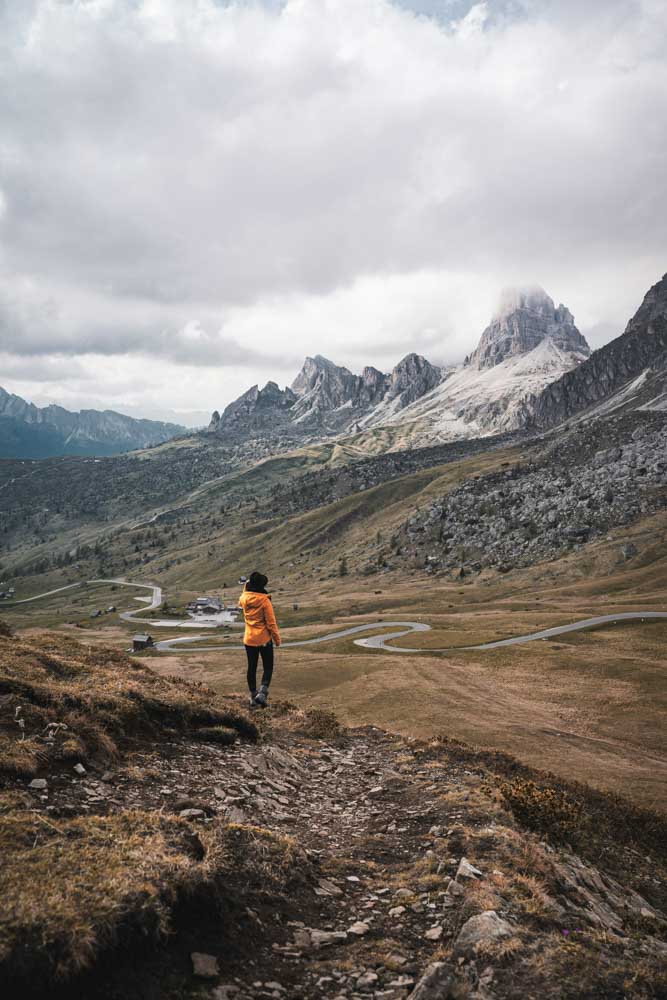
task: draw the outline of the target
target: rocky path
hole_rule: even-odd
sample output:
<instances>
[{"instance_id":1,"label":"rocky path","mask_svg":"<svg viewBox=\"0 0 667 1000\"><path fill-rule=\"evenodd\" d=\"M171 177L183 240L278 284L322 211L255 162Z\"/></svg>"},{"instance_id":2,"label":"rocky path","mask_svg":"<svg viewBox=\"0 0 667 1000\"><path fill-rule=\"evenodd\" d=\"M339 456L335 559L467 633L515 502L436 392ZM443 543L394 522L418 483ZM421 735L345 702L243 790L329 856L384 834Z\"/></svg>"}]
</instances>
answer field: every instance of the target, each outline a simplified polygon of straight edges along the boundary
<instances>
[{"instance_id":1,"label":"rocky path","mask_svg":"<svg viewBox=\"0 0 667 1000\"><path fill-rule=\"evenodd\" d=\"M524 952L531 960L542 934L545 948L562 948L563 935L601 932L621 948L632 943L625 928L629 913L657 926L661 919L646 901L571 857L558 857L547 845L518 837L485 788L485 773L455 763L434 744L430 747L369 727L318 741L270 725L271 709L262 718L266 736L258 746L238 743L228 747L181 741L136 749L125 767L98 777L81 773L52 786L50 800L52 815L133 808L158 808L178 814L191 824L195 844L199 827L222 821L265 828L296 841L302 850L304 882L289 899L264 898L261 889L245 895L242 910L232 901L244 887L231 887L228 915L196 926L183 936L173 959L192 980L196 995L218 1000L317 998L397 1000L465 997L474 1000L516 996L507 957ZM545 998L567 995L543 990L536 965L534 990L530 962L520 996ZM534 885L517 873L528 849L541 880Z\"/></svg>"}]
</instances>

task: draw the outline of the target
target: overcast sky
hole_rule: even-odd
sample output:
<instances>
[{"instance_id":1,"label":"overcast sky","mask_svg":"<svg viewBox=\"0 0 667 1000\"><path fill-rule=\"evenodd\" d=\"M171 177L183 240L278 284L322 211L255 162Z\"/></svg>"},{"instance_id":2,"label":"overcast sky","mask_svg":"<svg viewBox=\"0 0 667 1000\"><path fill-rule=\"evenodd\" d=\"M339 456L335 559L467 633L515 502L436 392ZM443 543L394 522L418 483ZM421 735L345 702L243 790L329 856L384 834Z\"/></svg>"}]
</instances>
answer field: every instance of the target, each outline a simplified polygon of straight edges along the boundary
<instances>
[{"instance_id":1,"label":"overcast sky","mask_svg":"<svg viewBox=\"0 0 667 1000\"><path fill-rule=\"evenodd\" d=\"M646 291L667 269L667 3L660 0L285 0L223 2L211 0L0 0L0 385L41 405L110 407L134 414L198 423L257 381L291 382L306 354L320 353L358 372L365 363L387 370L412 349L438 363L459 361L474 346L505 284L539 284L568 307L594 347L620 333Z\"/></svg>"}]
</instances>

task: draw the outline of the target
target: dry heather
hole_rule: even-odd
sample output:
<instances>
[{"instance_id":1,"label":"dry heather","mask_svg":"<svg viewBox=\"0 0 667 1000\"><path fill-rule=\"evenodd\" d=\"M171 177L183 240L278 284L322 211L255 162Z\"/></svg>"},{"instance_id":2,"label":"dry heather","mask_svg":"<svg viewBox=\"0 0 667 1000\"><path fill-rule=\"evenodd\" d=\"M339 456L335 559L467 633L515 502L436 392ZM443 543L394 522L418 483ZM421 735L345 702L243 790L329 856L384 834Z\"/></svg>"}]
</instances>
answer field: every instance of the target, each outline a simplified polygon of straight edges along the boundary
<instances>
[{"instance_id":1,"label":"dry heather","mask_svg":"<svg viewBox=\"0 0 667 1000\"><path fill-rule=\"evenodd\" d=\"M223 743L232 741L238 736L254 741L259 733L250 719L233 707L216 705L217 696L206 687L174 678L160 678L143 663L113 649L89 649L70 638L48 632L37 638L13 638L0 634L0 776L33 777L56 762L105 763L117 757L123 740L167 733L186 733Z\"/></svg>"}]
</instances>

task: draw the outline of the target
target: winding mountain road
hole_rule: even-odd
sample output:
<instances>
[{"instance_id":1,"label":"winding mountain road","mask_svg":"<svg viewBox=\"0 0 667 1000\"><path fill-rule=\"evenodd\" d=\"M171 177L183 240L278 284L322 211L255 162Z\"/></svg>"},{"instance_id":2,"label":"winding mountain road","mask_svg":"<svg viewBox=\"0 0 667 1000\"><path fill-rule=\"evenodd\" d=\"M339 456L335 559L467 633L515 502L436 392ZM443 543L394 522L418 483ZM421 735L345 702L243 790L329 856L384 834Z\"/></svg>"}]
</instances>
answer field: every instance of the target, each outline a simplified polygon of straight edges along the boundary
<instances>
[{"instance_id":1,"label":"winding mountain road","mask_svg":"<svg viewBox=\"0 0 667 1000\"><path fill-rule=\"evenodd\" d=\"M589 618L565 625L486 643L464 646L433 648L412 648L387 645L389 641L414 632L431 631L431 625L418 622L382 621L355 626L309 639L283 642L281 648L308 646L344 638L377 628L396 628L400 630L353 640L355 644L366 648L382 650L386 652L414 654L428 652L451 653L469 650L487 650L554 637L562 634L589 629L603 624L615 624L632 620L644 621L658 619L667 620L667 612L644 611L620 613ZM196 652L195 648L188 648L189 644L204 641L211 637L203 635L161 640L154 647L161 652ZM207 651L243 649L242 645L225 644L205 647Z\"/></svg>"},{"instance_id":2,"label":"winding mountain road","mask_svg":"<svg viewBox=\"0 0 667 1000\"><path fill-rule=\"evenodd\" d=\"M83 585L83 581L79 581L79 582L58 588L27 598L5 602L1 605L4 607L10 607L32 602L48 596L72 589L80 587Z\"/></svg>"},{"instance_id":3,"label":"winding mountain road","mask_svg":"<svg viewBox=\"0 0 667 1000\"><path fill-rule=\"evenodd\" d=\"M415 654L427 652L452 653L459 651L487 650L551 638L565 634L589 629L604 625L614 625L629 621L642 621L667 620L667 612L647 610L634 612L623 612L586 618L572 623L494 641L466 646L431 648L401 647L387 645L391 641L414 632L431 631L431 626L423 622L405 621L379 621L352 626L311 638L284 642L281 648L289 648L315 645L353 636L376 629L383 629L379 634L353 639L355 644L365 648L382 650L386 652ZM141 613L159 608L162 603L162 588L155 584L130 582L119 578L83 581L14 602L12 604L23 604L86 584L111 584L150 590L151 596L148 603L140 609L118 613L120 618L131 623L147 623L155 627L183 627L184 623L174 620L157 621L140 617ZM209 634L185 636L158 641L154 648L161 652L200 652L202 648L195 645L210 639ZM230 643L206 646L205 651L241 650L244 646ZM388 628L396 631L386 632Z\"/></svg>"}]
</instances>

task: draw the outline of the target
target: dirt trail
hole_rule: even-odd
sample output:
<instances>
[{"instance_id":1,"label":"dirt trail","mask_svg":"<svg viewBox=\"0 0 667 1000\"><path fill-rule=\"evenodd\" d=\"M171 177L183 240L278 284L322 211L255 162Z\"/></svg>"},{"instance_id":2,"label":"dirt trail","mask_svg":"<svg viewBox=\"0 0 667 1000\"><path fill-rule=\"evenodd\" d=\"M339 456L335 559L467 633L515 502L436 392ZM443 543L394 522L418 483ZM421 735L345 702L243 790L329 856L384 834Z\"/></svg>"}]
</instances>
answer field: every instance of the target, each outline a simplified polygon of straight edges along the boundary
<instances>
[{"instance_id":1,"label":"dirt trail","mask_svg":"<svg viewBox=\"0 0 667 1000\"><path fill-rule=\"evenodd\" d=\"M433 959L444 956L452 973L436 969L433 990L427 985L414 997L514 998L514 973L506 955L521 952L530 958L542 934L544 947L562 949L562 928L592 935L602 930L612 951L639 947L622 929L629 914L643 912L647 921L661 920L647 902L590 868L579 887L575 867L558 869L553 850L535 840L530 848L553 878L554 893L522 887L531 904L525 911L511 899L512 849L521 857L527 846L504 822L484 785L489 776L424 745L369 727L315 741L277 727L257 746L238 743L230 747L180 741L136 749L127 766L99 781L91 777L54 787L51 802L56 815L70 810L165 809L191 821L194 841L200 825L224 821L261 827L295 839L303 850L303 885L288 898L265 898L261 891L231 885L222 918L190 922L155 965L154 981L121 982L126 999L183 996L165 988L164 962L173 981L197 983L212 1000L373 997L379 1000L401 1000L412 995ZM485 911L495 911L501 936L483 942L479 954L456 944L470 919ZM522 969L523 997L569 997L555 980L551 992L541 981L545 963ZM210 972L210 978L193 979L193 955ZM113 975L108 990L94 995L116 997ZM557 886L565 887L563 898L556 899ZM269 727L270 709L261 720ZM476 868L467 870L466 855Z\"/></svg>"}]
</instances>

